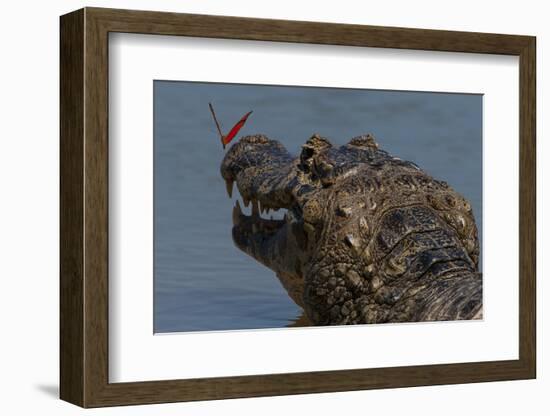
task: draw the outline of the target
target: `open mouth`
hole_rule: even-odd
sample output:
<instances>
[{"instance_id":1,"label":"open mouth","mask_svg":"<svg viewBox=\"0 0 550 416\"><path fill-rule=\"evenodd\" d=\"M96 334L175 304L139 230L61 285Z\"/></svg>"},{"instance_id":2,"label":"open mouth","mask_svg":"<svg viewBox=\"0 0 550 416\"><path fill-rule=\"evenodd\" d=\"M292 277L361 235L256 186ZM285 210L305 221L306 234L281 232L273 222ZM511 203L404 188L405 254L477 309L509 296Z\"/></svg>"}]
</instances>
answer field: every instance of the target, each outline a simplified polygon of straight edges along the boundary
<instances>
[{"instance_id":1,"label":"open mouth","mask_svg":"<svg viewBox=\"0 0 550 416\"><path fill-rule=\"evenodd\" d=\"M255 237L261 237L263 240L271 237L284 226L286 222L286 218L280 219L274 219L272 215L269 219L263 218L260 214L260 210L258 201L252 201L252 209L250 215L246 215L242 210L238 199L233 209L233 213L232 217L234 229L248 239Z\"/></svg>"},{"instance_id":2,"label":"open mouth","mask_svg":"<svg viewBox=\"0 0 550 416\"><path fill-rule=\"evenodd\" d=\"M233 237L236 243L241 246L257 246L261 245L269 240L283 228L286 224L290 224L295 216L294 209L269 205L262 202L262 199L250 198L239 193L244 208L242 208L239 198L236 199L232 214L233 230ZM233 195L233 185L230 181L226 181L228 195L231 199ZM249 214L243 212L250 207Z\"/></svg>"}]
</instances>

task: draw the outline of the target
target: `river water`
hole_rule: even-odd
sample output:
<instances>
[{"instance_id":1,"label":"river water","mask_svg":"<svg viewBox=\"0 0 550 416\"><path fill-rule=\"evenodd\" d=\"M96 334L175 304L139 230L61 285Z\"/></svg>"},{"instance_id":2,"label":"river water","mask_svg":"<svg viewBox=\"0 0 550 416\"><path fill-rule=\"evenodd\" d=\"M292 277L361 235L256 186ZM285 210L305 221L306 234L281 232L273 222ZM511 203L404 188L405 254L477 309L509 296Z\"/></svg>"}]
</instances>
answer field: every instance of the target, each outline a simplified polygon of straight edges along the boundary
<instances>
[{"instance_id":1,"label":"river water","mask_svg":"<svg viewBox=\"0 0 550 416\"><path fill-rule=\"evenodd\" d=\"M355 136L372 132L382 148L403 159L413 161L435 178L445 180L471 202L481 237L482 181L482 95L466 94L269 86L187 82L154 81L154 329L156 333L286 327L301 314L300 309L291 301L273 273L236 248L231 240L231 214L237 192L229 200L218 168L224 154L208 106L211 101L225 133L248 111L254 111L239 135L262 133L283 143L295 155L308 137L317 132L337 144L343 144Z\"/></svg>"}]
</instances>

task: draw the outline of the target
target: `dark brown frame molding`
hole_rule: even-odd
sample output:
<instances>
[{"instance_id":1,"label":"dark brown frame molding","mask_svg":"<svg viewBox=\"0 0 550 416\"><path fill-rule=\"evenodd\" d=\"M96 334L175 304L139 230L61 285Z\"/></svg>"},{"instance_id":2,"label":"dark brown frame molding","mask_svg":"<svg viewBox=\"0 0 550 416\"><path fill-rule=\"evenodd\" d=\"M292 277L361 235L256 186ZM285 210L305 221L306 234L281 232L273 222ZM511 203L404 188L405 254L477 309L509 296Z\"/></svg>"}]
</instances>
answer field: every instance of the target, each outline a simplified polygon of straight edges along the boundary
<instances>
[{"instance_id":1,"label":"dark brown frame molding","mask_svg":"<svg viewBox=\"0 0 550 416\"><path fill-rule=\"evenodd\" d=\"M61 163L60 228L60 395L62 399L83 407L92 407L339 391L536 378L536 280L535 271L536 235L535 119L536 101L536 37L509 35L444 31L247 18L91 8L85 8L60 17L60 58ZM288 42L511 55L519 56L520 68L520 139L518 145L520 157L520 194L519 341L519 359L515 360L281 374L123 383L108 383L108 77L108 32L118 32Z\"/></svg>"}]
</instances>

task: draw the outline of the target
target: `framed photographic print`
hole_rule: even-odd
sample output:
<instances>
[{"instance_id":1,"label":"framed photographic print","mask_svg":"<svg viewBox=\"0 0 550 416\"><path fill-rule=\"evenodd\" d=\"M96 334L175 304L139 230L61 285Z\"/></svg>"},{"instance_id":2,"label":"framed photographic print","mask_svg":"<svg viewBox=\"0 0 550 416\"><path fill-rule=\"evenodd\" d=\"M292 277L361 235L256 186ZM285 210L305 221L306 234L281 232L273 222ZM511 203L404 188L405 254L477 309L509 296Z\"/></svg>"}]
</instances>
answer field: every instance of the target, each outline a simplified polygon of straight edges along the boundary
<instances>
[{"instance_id":1,"label":"framed photographic print","mask_svg":"<svg viewBox=\"0 0 550 416\"><path fill-rule=\"evenodd\" d=\"M61 16L61 399L89 407L523 379L536 377L535 293L535 37L91 8Z\"/></svg>"}]
</instances>

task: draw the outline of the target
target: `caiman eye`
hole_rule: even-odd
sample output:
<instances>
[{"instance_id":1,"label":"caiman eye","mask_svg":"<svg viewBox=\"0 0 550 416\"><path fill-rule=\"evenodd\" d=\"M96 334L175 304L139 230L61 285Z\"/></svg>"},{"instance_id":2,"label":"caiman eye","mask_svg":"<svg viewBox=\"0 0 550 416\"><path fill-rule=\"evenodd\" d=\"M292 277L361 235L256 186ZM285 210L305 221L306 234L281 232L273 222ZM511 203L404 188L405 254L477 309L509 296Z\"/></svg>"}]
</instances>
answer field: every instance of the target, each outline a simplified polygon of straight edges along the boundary
<instances>
[{"instance_id":1,"label":"caiman eye","mask_svg":"<svg viewBox=\"0 0 550 416\"><path fill-rule=\"evenodd\" d=\"M302 150L300 156L300 160L303 164L310 165L309 161L316 155L327 149L332 147L332 145L328 139L324 138L317 134L314 134L311 138L307 140L305 144L302 146Z\"/></svg>"},{"instance_id":2,"label":"caiman eye","mask_svg":"<svg viewBox=\"0 0 550 416\"><path fill-rule=\"evenodd\" d=\"M324 160L323 160L318 163L317 164L316 162L315 169L319 177L331 176L334 170L334 166L330 163Z\"/></svg>"},{"instance_id":3,"label":"caiman eye","mask_svg":"<svg viewBox=\"0 0 550 416\"><path fill-rule=\"evenodd\" d=\"M312 162L313 164L312 158L315 153L314 149L310 147L303 146L302 149L300 156L300 165L301 169L307 172L311 171Z\"/></svg>"}]
</instances>

